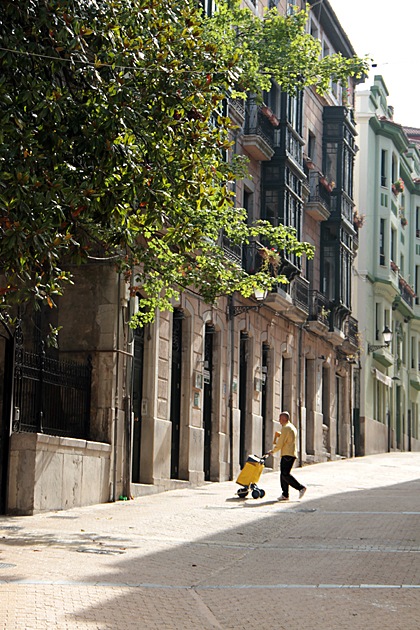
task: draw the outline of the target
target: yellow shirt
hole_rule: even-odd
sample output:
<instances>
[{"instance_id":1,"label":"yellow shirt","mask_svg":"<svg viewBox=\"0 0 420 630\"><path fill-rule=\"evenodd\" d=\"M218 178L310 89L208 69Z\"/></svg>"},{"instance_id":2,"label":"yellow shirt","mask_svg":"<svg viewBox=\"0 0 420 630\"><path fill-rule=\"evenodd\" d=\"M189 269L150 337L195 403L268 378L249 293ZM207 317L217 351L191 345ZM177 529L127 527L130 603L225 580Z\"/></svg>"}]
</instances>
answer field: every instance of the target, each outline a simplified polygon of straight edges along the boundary
<instances>
[{"instance_id":1,"label":"yellow shirt","mask_svg":"<svg viewBox=\"0 0 420 630\"><path fill-rule=\"evenodd\" d=\"M287 422L282 428L281 432L272 450L274 454L280 450L282 456L291 456L297 458L297 452L296 441L297 431L295 427L291 422Z\"/></svg>"}]
</instances>

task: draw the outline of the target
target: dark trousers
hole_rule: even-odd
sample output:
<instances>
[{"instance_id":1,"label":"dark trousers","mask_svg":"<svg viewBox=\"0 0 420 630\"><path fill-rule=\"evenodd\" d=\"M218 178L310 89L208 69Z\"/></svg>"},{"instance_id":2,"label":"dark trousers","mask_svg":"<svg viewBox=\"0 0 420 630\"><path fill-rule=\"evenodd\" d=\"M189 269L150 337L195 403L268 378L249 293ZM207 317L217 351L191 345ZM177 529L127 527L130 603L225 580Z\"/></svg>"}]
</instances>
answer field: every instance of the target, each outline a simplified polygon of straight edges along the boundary
<instances>
[{"instance_id":1,"label":"dark trousers","mask_svg":"<svg viewBox=\"0 0 420 630\"><path fill-rule=\"evenodd\" d=\"M291 456L282 456L280 463L280 481L283 497L289 497L289 486L291 486L295 489L301 491L304 486L297 481L290 473L293 466L296 458Z\"/></svg>"}]
</instances>

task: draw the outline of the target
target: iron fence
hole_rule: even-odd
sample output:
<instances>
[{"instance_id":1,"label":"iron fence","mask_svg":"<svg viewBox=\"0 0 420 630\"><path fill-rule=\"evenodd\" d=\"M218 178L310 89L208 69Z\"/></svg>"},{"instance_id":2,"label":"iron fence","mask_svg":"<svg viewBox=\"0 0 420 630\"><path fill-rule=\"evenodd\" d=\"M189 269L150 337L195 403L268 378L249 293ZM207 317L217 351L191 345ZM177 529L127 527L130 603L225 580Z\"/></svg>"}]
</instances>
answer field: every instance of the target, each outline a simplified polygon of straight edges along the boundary
<instances>
[{"instance_id":1,"label":"iron fence","mask_svg":"<svg viewBox=\"0 0 420 630\"><path fill-rule=\"evenodd\" d=\"M91 363L90 358L85 365L69 361L60 361L47 357L43 348L40 353L30 353L17 346L15 357L14 386L14 403L13 432L37 432L51 435L84 439L88 439L90 426Z\"/></svg>"}]
</instances>

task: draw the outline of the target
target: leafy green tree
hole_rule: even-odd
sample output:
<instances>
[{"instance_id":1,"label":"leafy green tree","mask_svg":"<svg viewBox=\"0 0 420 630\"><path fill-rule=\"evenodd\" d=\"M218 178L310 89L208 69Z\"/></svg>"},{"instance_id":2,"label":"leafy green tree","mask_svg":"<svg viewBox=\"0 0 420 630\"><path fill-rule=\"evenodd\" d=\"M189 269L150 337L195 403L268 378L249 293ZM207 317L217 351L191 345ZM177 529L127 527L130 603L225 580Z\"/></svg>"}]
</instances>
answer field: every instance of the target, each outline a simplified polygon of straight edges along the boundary
<instances>
[{"instance_id":1,"label":"leafy green tree","mask_svg":"<svg viewBox=\"0 0 420 630\"><path fill-rule=\"evenodd\" d=\"M236 207L229 183L243 175L245 166L239 158L226 162L231 122L221 111L224 98L239 91L261 92L273 76L287 91L313 84L324 90L332 73L339 79L364 71L364 61L335 58L320 61L316 42L305 31L306 12L283 18L271 10L262 21L235 2L218 1L219 13L207 19L194 1L172 2L165 0L4 0L0 4L0 294L3 307L33 299L53 305L53 300L71 280L69 265L95 258L110 258L128 279L135 268L137 276L130 281L142 288L143 321L153 321L155 309L171 308L172 298L191 285L209 302L237 290L249 296L255 286L269 287L283 278L272 278L265 266L256 275L247 275L241 266L227 260L219 244L221 231L234 243L246 244L255 237L262 237L279 249L287 248L299 255L312 252L309 245L297 241L293 230L264 223L247 224L245 211Z\"/></svg>"}]
</instances>

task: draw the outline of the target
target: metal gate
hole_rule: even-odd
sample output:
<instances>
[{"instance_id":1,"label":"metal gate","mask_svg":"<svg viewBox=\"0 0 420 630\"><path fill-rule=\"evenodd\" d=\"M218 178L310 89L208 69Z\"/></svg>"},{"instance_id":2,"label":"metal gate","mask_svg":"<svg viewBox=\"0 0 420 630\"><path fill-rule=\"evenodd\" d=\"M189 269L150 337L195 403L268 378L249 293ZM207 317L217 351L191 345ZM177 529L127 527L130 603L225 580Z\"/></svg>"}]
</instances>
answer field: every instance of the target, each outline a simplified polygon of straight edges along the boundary
<instances>
[{"instance_id":1,"label":"metal gate","mask_svg":"<svg viewBox=\"0 0 420 630\"><path fill-rule=\"evenodd\" d=\"M15 334L15 352L13 402L13 417L12 428L13 432L37 432L58 436L88 439L90 426L91 360L84 364L68 361L61 361L48 357L43 343L38 353L24 351L21 330L17 328Z\"/></svg>"}]
</instances>

